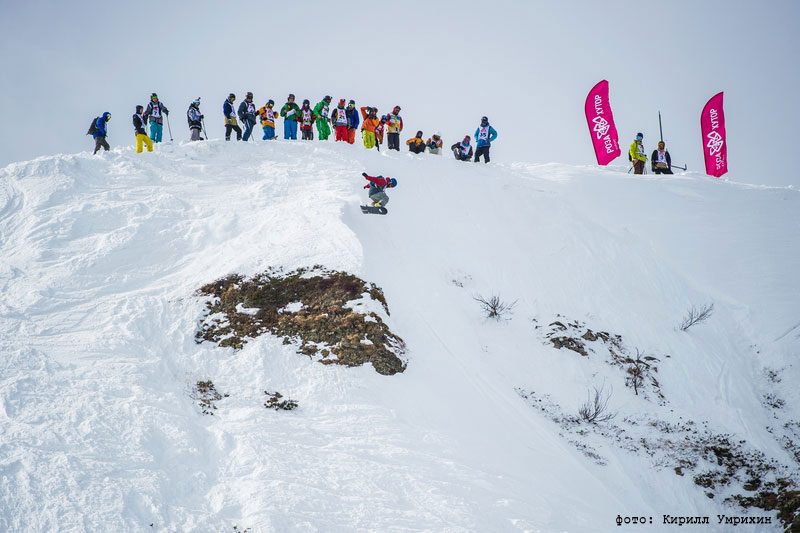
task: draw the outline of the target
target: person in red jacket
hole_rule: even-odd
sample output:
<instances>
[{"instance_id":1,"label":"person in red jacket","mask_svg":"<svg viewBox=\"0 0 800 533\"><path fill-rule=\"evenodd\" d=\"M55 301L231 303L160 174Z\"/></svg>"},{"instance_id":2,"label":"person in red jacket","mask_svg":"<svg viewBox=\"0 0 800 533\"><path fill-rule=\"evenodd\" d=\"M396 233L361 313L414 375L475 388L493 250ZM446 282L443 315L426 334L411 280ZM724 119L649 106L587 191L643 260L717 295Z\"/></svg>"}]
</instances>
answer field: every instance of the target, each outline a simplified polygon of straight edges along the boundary
<instances>
[{"instance_id":1,"label":"person in red jacket","mask_svg":"<svg viewBox=\"0 0 800 533\"><path fill-rule=\"evenodd\" d=\"M361 175L371 183L364 186L365 189L370 188L368 193L373 207L385 207L389 200L389 198L383 190L387 188L394 188L397 184L397 180L394 178L380 176L369 176L366 172Z\"/></svg>"}]
</instances>

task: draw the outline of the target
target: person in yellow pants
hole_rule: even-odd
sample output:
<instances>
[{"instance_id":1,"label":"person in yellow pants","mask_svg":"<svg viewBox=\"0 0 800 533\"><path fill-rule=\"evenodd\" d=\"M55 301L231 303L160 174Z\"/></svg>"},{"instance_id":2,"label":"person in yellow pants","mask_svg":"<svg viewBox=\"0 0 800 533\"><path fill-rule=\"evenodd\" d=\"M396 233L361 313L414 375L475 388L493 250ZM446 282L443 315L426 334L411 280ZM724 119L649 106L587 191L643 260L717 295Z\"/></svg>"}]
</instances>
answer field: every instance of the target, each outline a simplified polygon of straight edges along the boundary
<instances>
[{"instance_id":1,"label":"person in yellow pants","mask_svg":"<svg viewBox=\"0 0 800 533\"><path fill-rule=\"evenodd\" d=\"M148 152L153 152L153 143L145 131L146 120L143 115L144 108L140 105L136 105L136 113L132 116L133 124L135 129L137 146L136 151L138 153L142 153L143 149L142 145L145 144Z\"/></svg>"},{"instance_id":2,"label":"person in yellow pants","mask_svg":"<svg viewBox=\"0 0 800 533\"><path fill-rule=\"evenodd\" d=\"M362 134L365 148L370 149L376 146L376 138L375 129L380 123L377 117L377 109L372 107L363 106L360 109L363 118L362 129Z\"/></svg>"}]
</instances>

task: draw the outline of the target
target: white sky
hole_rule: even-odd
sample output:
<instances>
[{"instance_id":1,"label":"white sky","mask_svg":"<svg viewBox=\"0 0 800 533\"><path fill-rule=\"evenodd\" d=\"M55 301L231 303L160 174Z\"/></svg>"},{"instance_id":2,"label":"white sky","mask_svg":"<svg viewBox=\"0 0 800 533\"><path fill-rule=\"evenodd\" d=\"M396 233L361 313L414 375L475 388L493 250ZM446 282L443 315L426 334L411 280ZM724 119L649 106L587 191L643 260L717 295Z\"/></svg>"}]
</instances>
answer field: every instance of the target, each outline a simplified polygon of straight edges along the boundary
<instances>
[{"instance_id":1,"label":"white sky","mask_svg":"<svg viewBox=\"0 0 800 533\"><path fill-rule=\"evenodd\" d=\"M624 152L637 130L645 133L645 148L651 152L658 139L657 111L663 112L665 140L675 163L703 170L699 115L707 99L724 90L731 179L755 183L800 186L793 141L800 113L793 101L799 86L800 2L788 0L762 2L669 0L664 2L596 1L383 2L379 1L213 2L209 1L57 2L0 0L0 112L6 123L0 134L0 165L41 155L90 149L93 141L84 135L91 118L109 110L112 114L109 141L112 147L135 142L130 116L155 90L172 112L170 123L175 140L188 140L185 110L194 97L201 96L210 136L219 137L223 133L221 104L230 91L240 98L251 89L259 106L271 97L281 106L290 91L315 103L324 95L355 99L358 105L377 105L383 113L396 104L402 105L408 138L421 128L426 136L438 128L449 144L474 131L481 115L487 114L500 135L491 152L494 160L591 164L595 161L583 113L585 95L598 80L609 79L611 101Z\"/></svg>"}]
</instances>

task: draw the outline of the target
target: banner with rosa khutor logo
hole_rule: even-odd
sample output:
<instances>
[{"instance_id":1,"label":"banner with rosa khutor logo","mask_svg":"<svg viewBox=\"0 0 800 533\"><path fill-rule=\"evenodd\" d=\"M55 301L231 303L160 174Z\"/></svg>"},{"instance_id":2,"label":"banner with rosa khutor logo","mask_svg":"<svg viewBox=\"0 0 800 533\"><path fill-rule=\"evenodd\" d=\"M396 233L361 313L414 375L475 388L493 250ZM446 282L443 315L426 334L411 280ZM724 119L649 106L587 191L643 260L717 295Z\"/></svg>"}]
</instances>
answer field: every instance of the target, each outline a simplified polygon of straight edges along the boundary
<instances>
[{"instance_id":1,"label":"banner with rosa khutor logo","mask_svg":"<svg viewBox=\"0 0 800 533\"><path fill-rule=\"evenodd\" d=\"M723 91L711 98L706 104L701 115L701 127L706 170L707 174L716 177L720 177L728 171L727 148L726 139L725 120L723 108Z\"/></svg>"},{"instance_id":2,"label":"banner with rosa khutor logo","mask_svg":"<svg viewBox=\"0 0 800 533\"><path fill-rule=\"evenodd\" d=\"M599 165L607 165L621 154L616 126L614 122L609 100L609 83L604 80L594 86L587 96L585 103L585 113L597 160Z\"/></svg>"}]
</instances>

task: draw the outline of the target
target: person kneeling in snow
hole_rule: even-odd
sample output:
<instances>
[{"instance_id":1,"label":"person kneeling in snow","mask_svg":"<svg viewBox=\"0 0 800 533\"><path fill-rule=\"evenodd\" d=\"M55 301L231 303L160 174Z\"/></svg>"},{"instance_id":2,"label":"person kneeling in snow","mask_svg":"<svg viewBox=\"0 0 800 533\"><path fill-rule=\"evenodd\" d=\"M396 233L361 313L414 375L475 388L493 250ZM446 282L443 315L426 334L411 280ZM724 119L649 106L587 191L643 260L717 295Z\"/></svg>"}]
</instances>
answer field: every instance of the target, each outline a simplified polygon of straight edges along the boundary
<instances>
[{"instance_id":1,"label":"person kneeling in snow","mask_svg":"<svg viewBox=\"0 0 800 533\"><path fill-rule=\"evenodd\" d=\"M377 207L385 207L389 200L388 196L384 191L385 188L394 188L397 184L397 179L380 176L370 176L362 172L362 176L370 182L369 184L364 186L364 188L369 188L369 197L372 202L372 206Z\"/></svg>"},{"instance_id":2,"label":"person kneeling in snow","mask_svg":"<svg viewBox=\"0 0 800 533\"><path fill-rule=\"evenodd\" d=\"M473 153L473 149L470 143L470 136L465 136L463 141L460 143L456 143L451 146L451 150L452 150L456 159L462 161L470 161L472 157Z\"/></svg>"}]
</instances>

